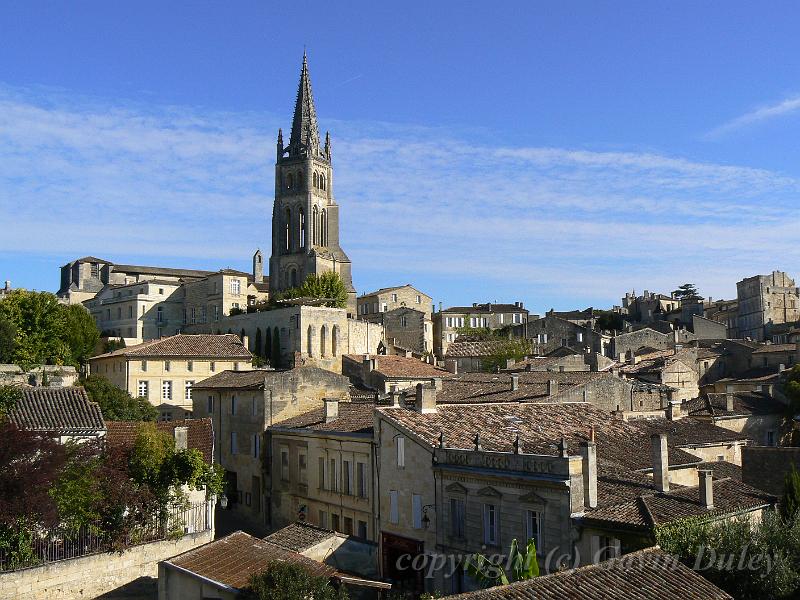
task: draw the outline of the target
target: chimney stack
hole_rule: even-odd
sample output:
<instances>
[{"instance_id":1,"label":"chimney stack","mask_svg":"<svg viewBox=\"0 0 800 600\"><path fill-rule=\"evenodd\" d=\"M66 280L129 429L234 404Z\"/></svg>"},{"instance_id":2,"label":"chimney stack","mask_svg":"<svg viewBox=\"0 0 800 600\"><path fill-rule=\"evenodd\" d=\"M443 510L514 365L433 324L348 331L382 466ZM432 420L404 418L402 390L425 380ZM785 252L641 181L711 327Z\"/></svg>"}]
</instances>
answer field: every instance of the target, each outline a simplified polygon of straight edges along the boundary
<instances>
[{"instance_id":1,"label":"chimney stack","mask_svg":"<svg viewBox=\"0 0 800 600\"><path fill-rule=\"evenodd\" d=\"M434 390L438 391L442 391L443 389L443 382L441 378L439 377L433 377L435 378L431 378L431 384Z\"/></svg>"},{"instance_id":2,"label":"chimney stack","mask_svg":"<svg viewBox=\"0 0 800 600\"><path fill-rule=\"evenodd\" d=\"M184 426L182 427L175 427L173 431L173 435L175 442L175 450L188 450L188 427Z\"/></svg>"},{"instance_id":3,"label":"chimney stack","mask_svg":"<svg viewBox=\"0 0 800 600\"><path fill-rule=\"evenodd\" d=\"M445 369L454 375L458 375L458 361L455 359L445 359Z\"/></svg>"},{"instance_id":4,"label":"chimney stack","mask_svg":"<svg viewBox=\"0 0 800 600\"><path fill-rule=\"evenodd\" d=\"M734 410L734 394L729 392L725 394L725 401L726 399L725 410L729 412L735 411Z\"/></svg>"},{"instance_id":5,"label":"chimney stack","mask_svg":"<svg viewBox=\"0 0 800 600\"><path fill-rule=\"evenodd\" d=\"M559 381L551 379L547 381L547 396L554 396L558 394L559 388Z\"/></svg>"},{"instance_id":6,"label":"chimney stack","mask_svg":"<svg viewBox=\"0 0 800 600\"><path fill-rule=\"evenodd\" d=\"M10 292L11 290L11 282L10 280L6 280L4 283L4 288L6 292Z\"/></svg>"},{"instance_id":7,"label":"chimney stack","mask_svg":"<svg viewBox=\"0 0 800 600\"><path fill-rule=\"evenodd\" d=\"M698 469L699 493L700 502L702 506L709 510L714 508L713 493L713 471L709 469Z\"/></svg>"},{"instance_id":8,"label":"chimney stack","mask_svg":"<svg viewBox=\"0 0 800 600\"><path fill-rule=\"evenodd\" d=\"M515 373L511 375L511 391L517 391L519 388L519 378L518 374Z\"/></svg>"},{"instance_id":9,"label":"chimney stack","mask_svg":"<svg viewBox=\"0 0 800 600\"><path fill-rule=\"evenodd\" d=\"M625 355L626 357L626 362L630 365L635 365L637 361L637 358L635 354L634 350L630 349L632 350L627 350Z\"/></svg>"},{"instance_id":10,"label":"chimney stack","mask_svg":"<svg viewBox=\"0 0 800 600\"><path fill-rule=\"evenodd\" d=\"M369 354L365 354L362 361L363 365L363 369L365 373L371 373L375 368L375 359L371 358Z\"/></svg>"},{"instance_id":11,"label":"chimney stack","mask_svg":"<svg viewBox=\"0 0 800 600\"><path fill-rule=\"evenodd\" d=\"M667 408L667 416L668 420L673 421L679 420L682 416L682 404L680 400L669 400Z\"/></svg>"},{"instance_id":12,"label":"chimney stack","mask_svg":"<svg viewBox=\"0 0 800 600\"><path fill-rule=\"evenodd\" d=\"M584 495L584 504L586 508L597 508L597 476L596 445L594 441L586 441L581 444Z\"/></svg>"},{"instance_id":13,"label":"chimney stack","mask_svg":"<svg viewBox=\"0 0 800 600\"><path fill-rule=\"evenodd\" d=\"M329 423L337 419L339 415L339 400L334 398L324 398L324 405L325 423Z\"/></svg>"},{"instance_id":14,"label":"chimney stack","mask_svg":"<svg viewBox=\"0 0 800 600\"><path fill-rule=\"evenodd\" d=\"M250 346L249 345L249 336L245 335L242 338L242 343L245 348L249 350Z\"/></svg>"},{"instance_id":15,"label":"chimney stack","mask_svg":"<svg viewBox=\"0 0 800 600\"><path fill-rule=\"evenodd\" d=\"M669 492L669 468L668 457L667 434L661 434L653 434L651 437L651 455L653 467L653 478L656 489L660 492Z\"/></svg>"},{"instance_id":16,"label":"chimney stack","mask_svg":"<svg viewBox=\"0 0 800 600\"><path fill-rule=\"evenodd\" d=\"M426 387L423 383L418 383L416 387L416 400L415 407L417 411L423 414L433 413L437 412L436 403L436 389L432 387Z\"/></svg>"}]
</instances>

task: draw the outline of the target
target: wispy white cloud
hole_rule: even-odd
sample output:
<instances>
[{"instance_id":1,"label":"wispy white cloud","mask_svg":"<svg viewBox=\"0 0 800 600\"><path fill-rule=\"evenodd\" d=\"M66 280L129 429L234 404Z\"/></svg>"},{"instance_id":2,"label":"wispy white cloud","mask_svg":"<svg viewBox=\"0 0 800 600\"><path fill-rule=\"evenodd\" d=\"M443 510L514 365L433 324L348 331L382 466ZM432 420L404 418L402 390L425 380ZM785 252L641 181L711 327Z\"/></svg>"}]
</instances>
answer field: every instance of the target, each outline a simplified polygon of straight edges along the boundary
<instances>
[{"instance_id":1,"label":"wispy white cloud","mask_svg":"<svg viewBox=\"0 0 800 600\"><path fill-rule=\"evenodd\" d=\"M800 110L800 95L796 95L785 99L775 104L763 106L739 116L709 131L705 136L708 139L715 139L737 130L763 122L792 114Z\"/></svg>"},{"instance_id":2,"label":"wispy white cloud","mask_svg":"<svg viewBox=\"0 0 800 600\"><path fill-rule=\"evenodd\" d=\"M764 169L699 162L660 154L543 147L498 147L474 134L398 124L330 121L334 144L334 189L341 208L343 246L352 259L358 289L411 280L447 303L488 299L524 299L537 308L611 302L630 287L668 290L686 280L695 280L708 295L731 295L736 280L757 271L800 266L800 247L784 246L778 258L771 253L774 239L791 239L800 228L795 208L799 181ZM64 261L77 255L94 254L125 262L130 257L168 265L245 268L254 247L269 248L275 131L284 119L268 113L224 113L196 107L154 107L76 98L52 91L0 90L0 255L47 254ZM45 277L56 283L56 264Z\"/></svg>"}]
</instances>

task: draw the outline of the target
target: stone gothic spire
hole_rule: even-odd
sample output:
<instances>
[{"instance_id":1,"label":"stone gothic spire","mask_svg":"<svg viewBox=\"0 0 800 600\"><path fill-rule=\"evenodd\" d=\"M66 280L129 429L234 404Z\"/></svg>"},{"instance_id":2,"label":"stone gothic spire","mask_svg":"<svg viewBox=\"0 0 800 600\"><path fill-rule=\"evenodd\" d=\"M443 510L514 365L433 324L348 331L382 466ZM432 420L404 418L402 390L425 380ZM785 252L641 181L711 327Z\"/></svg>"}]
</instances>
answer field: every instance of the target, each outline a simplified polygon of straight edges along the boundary
<instances>
[{"instance_id":1,"label":"stone gothic spire","mask_svg":"<svg viewBox=\"0 0 800 600\"><path fill-rule=\"evenodd\" d=\"M315 108L313 100L312 91L307 61L307 56L304 50L302 66L288 150L290 156L300 156L304 154L310 154L319 149L320 139Z\"/></svg>"}]
</instances>

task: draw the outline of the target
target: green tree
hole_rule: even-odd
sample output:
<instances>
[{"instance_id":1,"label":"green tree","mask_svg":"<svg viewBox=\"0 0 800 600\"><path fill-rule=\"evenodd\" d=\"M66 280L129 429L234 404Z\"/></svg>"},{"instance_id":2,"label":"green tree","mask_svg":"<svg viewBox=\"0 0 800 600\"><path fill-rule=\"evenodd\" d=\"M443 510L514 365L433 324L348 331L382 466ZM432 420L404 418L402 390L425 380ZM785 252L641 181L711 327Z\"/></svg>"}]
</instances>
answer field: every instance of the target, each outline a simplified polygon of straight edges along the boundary
<instances>
[{"instance_id":1,"label":"green tree","mask_svg":"<svg viewBox=\"0 0 800 600\"><path fill-rule=\"evenodd\" d=\"M466 573L483 587L490 587L498 585L507 585L511 582L526 580L538 577L540 573L534 539L529 540L525 551L520 550L516 538L511 543L508 558L507 567L481 554L472 554L465 562Z\"/></svg>"},{"instance_id":2,"label":"green tree","mask_svg":"<svg viewBox=\"0 0 800 600\"><path fill-rule=\"evenodd\" d=\"M784 479L784 493L780 505L781 513L785 522L791 522L800 518L800 474L792 463L790 470L786 475Z\"/></svg>"},{"instance_id":3,"label":"green tree","mask_svg":"<svg viewBox=\"0 0 800 600\"><path fill-rule=\"evenodd\" d=\"M677 290L673 291L673 293L676 299L683 300L695 298L699 297L698 291L695 285L691 283L686 283L680 286L679 286Z\"/></svg>"},{"instance_id":4,"label":"green tree","mask_svg":"<svg viewBox=\"0 0 800 600\"><path fill-rule=\"evenodd\" d=\"M100 335L94 320L89 312L81 305L70 305L64 307L65 321L64 339L69 347L72 361L81 365L85 364L86 360L94 354Z\"/></svg>"},{"instance_id":5,"label":"green tree","mask_svg":"<svg viewBox=\"0 0 800 600\"><path fill-rule=\"evenodd\" d=\"M67 458L66 463L58 479L49 491L50 495L55 502L62 522L70 527L77 528L81 526L93 525L99 522L101 515L100 507L104 499L103 488L100 481L99 474L101 459L99 452L87 454L85 444L69 444L65 447Z\"/></svg>"},{"instance_id":6,"label":"green tree","mask_svg":"<svg viewBox=\"0 0 800 600\"><path fill-rule=\"evenodd\" d=\"M530 342L524 338L515 338L495 342L492 346L490 354L480 360L484 370L491 372L499 368L506 368L507 362L513 359L515 362L521 360L532 352Z\"/></svg>"},{"instance_id":7,"label":"green tree","mask_svg":"<svg viewBox=\"0 0 800 600\"><path fill-rule=\"evenodd\" d=\"M266 565L265 569L260 573L251 575L244 598L248 600L345 600L349 597L343 586L337 589L331 584L328 578L310 574L305 568L295 563L278 561L272 561Z\"/></svg>"},{"instance_id":8,"label":"green tree","mask_svg":"<svg viewBox=\"0 0 800 600\"><path fill-rule=\"evenodd\" d=\"M14 362L17 343L16 344L17 331L16 327L12 321L4 317L0 319L0 364L11 364Z\"/></svg>"},{"instance_id":9,"label":"green tree","mask_svg":"<svg viewBox=\"0 0 800 600\"><path fill-rule=\"evenodd\" d=\"M98 403L104 418L108 420L135 421L153 421L158 417L158 412L146 398L134 398L125 391L116 387L107 379L100 375L92 375L81 380L81 385L83 385L91 401Z\"/></svg>"},{"instance_id":10,"label":"green tree","mask_svg":"<svg viewBox=\"0 0 800 600\"><path fill-rule=\"evenodd\" d=\"M309 274L301 286L288 290L283 295L284 298L291 298L306 297L325 300L324 305L329 307L344 308L347 306L347 290L340 276L331 270L320 275L313 274Z\"/></svg>"},{"instance_id":11,"label":"green tree","mask_svg":"<svg viewBox=\"0 0 800 600\"><path fill-rule=\"evenodd\" d=\"M47 292L33 292L25 290L13 290L0 304L0 318L10 321L16 328L16 346L14 352L14 362L26 370L36 364L63 364L71 361L69 348L64 339L66 327L66 313L63 306L59 304L55 295Z\"/></svg>"},{"instance_id":12,"label":"green tree","mask_svg":"<svg viewBox=\"0 0 800 600\"><path fill-rule=\"evenodd\" d=\"M604 311L596 310L595 313L599 315L595 322L595 325L598 330L615 331L621 331L624 327L624 320L620 314L612 311Z\"/></svg>"},{"instance_id":13,"label":"green tree","mask_svg":"<svg viewBox=\"0 0 800 600\"><path fill-rule=\"evenodd\" d=\"M19 387L7 385L0 386L0 419L11 410L22 397L22 393Z\"/></svg>"}]
</instances>

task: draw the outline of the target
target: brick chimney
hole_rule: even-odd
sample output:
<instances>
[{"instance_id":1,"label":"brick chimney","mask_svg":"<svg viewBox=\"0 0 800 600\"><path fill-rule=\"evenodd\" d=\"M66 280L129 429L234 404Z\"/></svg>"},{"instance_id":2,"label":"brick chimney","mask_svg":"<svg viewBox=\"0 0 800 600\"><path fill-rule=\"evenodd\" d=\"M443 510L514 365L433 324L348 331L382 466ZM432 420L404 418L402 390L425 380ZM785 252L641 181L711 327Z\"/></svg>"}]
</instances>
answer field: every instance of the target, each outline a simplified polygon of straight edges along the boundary
<instances>
[{"instance_id":1,"label":"brick chimney","mask_svg":"<svg viewBox=\"0 0 800 600\"><path fill-rule=\"evenodd\" d=\"M554 396L558 394L559 388L559 381L551 379L547 381L547 396Z\"/></svg>"},{"instance_id":2,"label":"brick chimney","mask_svg":"<svg viewBox=\"0 0 800 600\"><path fill-rule=\"evenodd\" d=\"M651 455L653 467L653 478L656 489L661 492L669 492L669 471L668 454L667 435L663 433L661 434L653 434L651 437Z\"/></svg>"},{"instance_id":3,"label":"brick chimney","mask_svg":"<svg viewBox=\"0 0 800 600\"><path fill-rule=\"evenodd\" d=\"M175 442L175 450L188 450L188 427L183 426L181 427L175 427L173 431L173 435Z\"/></svg>"},{"instance_id":4,"label":"brick chimney","mask_svg":"<svg viewBox=\"0 0 800 600\"><path fill-rule=\"evenodd\" d=\"M630 365L636 365L637 363L637 357L634 351L635 350L628 350L625 355L626 359L626 362Z\"/></svg>"},{"instance_id":5,"label":"brick chimney","mask_svg":"<svg viewBox=\"0 0 800 600\"><path fill-rule=\"evenodd\" d=\"M324 407L325 423L329 423L337 419L339 415L339 400L335 398L324 398Z\"/></svg>"},{"instance_id":6,"label":"brick chimney","mask_svg":"<svg viewBox=\"0 0 800 600\"><path fill-rule=\"evenodd\" d=\"M437 413L436 398L437 393L435 388L426 386L419 382L416 387L416 400L415 407L416 411L424 414Z\"/></svg>"},{"instance_id":7,"label":"brick chimney","mask_svg":"<svg viewBox=\"0 0 800 600\"><path fill-rule=\"evenodd\" d=\"M584 494L584 506L587 508L597 508L597 476L596 445L594 441L587 441L581 443L582 466Z\"/></svg>"},{"instance_id":8,"label":"brick chimney","mask_svg":"<svg viewBox=\"0 0 800 600\"><path fill-rule=\"evenodd\" d=\"M375 359L370 356L369 354L365 354L362 361L364 373L368 373L372 372L375 368Z\"/></svg>"},{"instance_id":9,"label":"brick chimney","mask_svg":"<svg viewBox=\"0 0 800 600\"><path fill-rule=\"evenodd\" d=\"M242 338L242 343L245 348L249 350L249 336L245 335Z\"/></svg>"},{"instance_id":10,"label":"brick chimney","mask_svg":"<svg viewBox=\"0 0 800 600\"><path fill-rule=\"evenodd\" d=\"M517 391L519 388L519 378L518 374L515 373L511 375L511 391Z\"/></svg>"},{"instance_id":11,"label":"brick chimney","mask_svg":"<svg viewBox=\"0 0 800 600\"><path fill-rule=\"evenodd\" d=\"M700 504L707 509L714 509L713 492L713 471L709 469L698 469L699 495Z\"/></svg>"}]
</instances>

